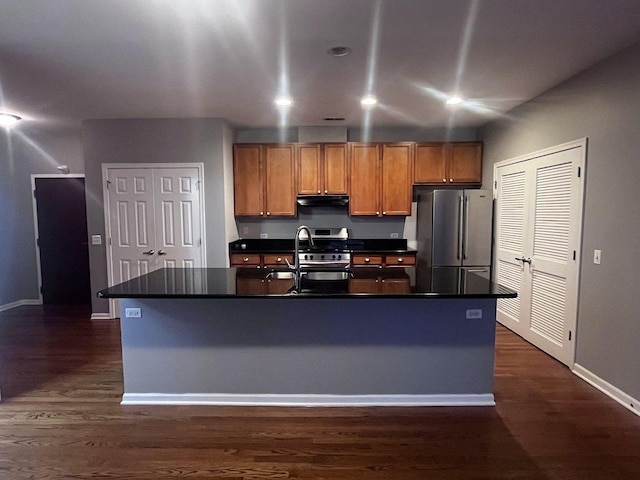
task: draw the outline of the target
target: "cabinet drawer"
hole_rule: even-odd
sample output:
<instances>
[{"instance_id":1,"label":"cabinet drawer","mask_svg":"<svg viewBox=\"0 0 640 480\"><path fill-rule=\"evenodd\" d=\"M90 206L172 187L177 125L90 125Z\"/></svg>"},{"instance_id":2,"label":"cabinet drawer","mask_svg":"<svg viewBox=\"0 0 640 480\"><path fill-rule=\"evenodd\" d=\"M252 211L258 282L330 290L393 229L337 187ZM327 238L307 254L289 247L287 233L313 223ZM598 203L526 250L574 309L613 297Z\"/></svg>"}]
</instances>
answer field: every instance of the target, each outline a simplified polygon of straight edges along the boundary
<instances>
[{"instance_id":1,"label":"cabinet drawer","mask_svg":"<svg viewBox=\"0 0 640 480\"><path fill-rule=\"evenodd\" d=\"M367 265L381 266L383 259L382 255L374 254L375 255L357 254L352 254L352 265L357 266L369 266Z\"/></svg>"},{"instance_id":2,"label":"cabinet drawer","mask_svg":"<svg viewBox=\"0 0 640 480\"><path fill-rule=\"evenodd\" d=\"M415 255L391 255L387 254L385 257L385 264L388 266L412 266L416 264L416 259Z\"/></svg>"},{"instance_id":3,"label":"cabinet drawer","mask_svg":"<svg viewBox=\"0 0 640 480\"><path fill-rule=\"evenodd\" d=\"M286 267L287 265L286 260L288 260L290 264L294 263L293 259L293 255L287 254L263 254L263 262L264 266L276 267L281 266Z\"/></svg>"},{"instance_id":4,"label":"cabinet drawer","mask_svg":"<svg viewBox=\"0 0 640 480\"><path fill-rule=\"evenodd\" d=\"M231 267L241 267L245 266L250 267L259 267L261 262L260 254L231 254Z\"/></svg>"}]
</instances>

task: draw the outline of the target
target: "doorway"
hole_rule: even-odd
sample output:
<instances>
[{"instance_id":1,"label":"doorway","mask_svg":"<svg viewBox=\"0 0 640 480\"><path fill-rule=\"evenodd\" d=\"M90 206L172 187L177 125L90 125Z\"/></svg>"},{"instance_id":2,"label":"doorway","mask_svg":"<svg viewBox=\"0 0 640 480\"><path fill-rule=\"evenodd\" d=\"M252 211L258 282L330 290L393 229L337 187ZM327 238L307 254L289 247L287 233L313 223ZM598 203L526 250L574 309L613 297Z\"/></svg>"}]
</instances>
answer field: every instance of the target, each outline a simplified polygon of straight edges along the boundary
<instances>
[{"instance_id":1,"label":"doorway","mask_svg":"<svg viewBox=\"0 0 640 480\"><path fill-rule=\"evenodd\" d=\"M84 175L47 175L33 174L32 179L32 189L34 193L34 216L40 298L44 305L89 305L91 301L90 276Z\"/></svg>"},{"instance_id":2,"label":"doorway","mask_svg":"<svg viewBox=\"0 0 640 480\"><path fill-rule=\"evenodd\" d=\"M575 358L575 343L577 319L584 183L586 156L586 138L498 163L494 167L496 222L495 269L497 282L517 291L519 296L514 299L502 299L498 300L497 317L498 321L553 357L572 368Z\"/></svg>"}]
</instances>

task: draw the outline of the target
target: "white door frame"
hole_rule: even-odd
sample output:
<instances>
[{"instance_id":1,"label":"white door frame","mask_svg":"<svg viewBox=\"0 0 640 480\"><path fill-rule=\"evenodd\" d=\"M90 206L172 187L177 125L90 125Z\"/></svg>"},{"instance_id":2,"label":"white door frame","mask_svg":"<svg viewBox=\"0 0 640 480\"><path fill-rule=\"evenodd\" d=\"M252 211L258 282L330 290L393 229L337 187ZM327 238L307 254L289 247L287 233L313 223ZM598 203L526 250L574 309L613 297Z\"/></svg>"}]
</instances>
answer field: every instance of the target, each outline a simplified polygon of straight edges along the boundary
<instances>
[{"instance_id":1,"label":"white door frame","mask_svg":"<svg viewBox=\"0 0 640 480\"><path fill-rule=\"evenodd\" d=\"M37 211L37 200L35 196L35 190L36 186L35 183L37 178L85 178L85 174L64 174L31 174L32 207L34 230L34 239L36 260L38 287L38 303L39 305L43 303L43 298L41 290L42 284L42 275L41 264L40 249L38 244L39 234Z\"/></svg>"},{"instance_id":2,"label":"white door frame","mask_svg":"<svg viewBox=\"0 0 640 480\"><path fill-rule=\"evenodd\" d=\"M135 169L146 168L150 169L163 168L196 168L198 172L199 184L200 218L202 241L200 245L201 256L204 268L206 265L206 242L204 190L204 164L201 162L197 163L102 163L103 204L106 236L105 240L107 267L108 286L113 286L112 252L110 239L112 238L109 206L109 193L107 180L110 169ZM109 314L110 318L115 318L116 308L116 301L112 298L109 302Z\"/></svg>"},{"instance_id":3,"label":"white door frame","mask_svg":"<svg viewBox=\"0 0 640 480\"><path fill-rule=\"evenodd\" d=\"M545 156L576 148L581 148L582 155L581 162L578 166L580 170L579 175L583 179L578 184L578 190L577 195L579 200L579 204L577 209L579 213L576 226L578 237L576 244L576 283L575 288L571 293L573 297L572 299L575 303L575 327L573 333L573 339L577 339L579 311L580 280L583 231L585 180L586 176L587 154L587 147L588 139L585 137L576 140L561 144L495 163L493 170L493 196L495 200L497 196L497 189L498 169L506 166L528 161ZM575 363L576 341L571 342L573 346L568 367L572 369ZM498 258L497 248L493 248L493 265L497 266ZM496 238L497 232L497 226L494 226L494 238ZM494 282L496 279L496 268L493 269Z\"/></svg>"}]
</instances>

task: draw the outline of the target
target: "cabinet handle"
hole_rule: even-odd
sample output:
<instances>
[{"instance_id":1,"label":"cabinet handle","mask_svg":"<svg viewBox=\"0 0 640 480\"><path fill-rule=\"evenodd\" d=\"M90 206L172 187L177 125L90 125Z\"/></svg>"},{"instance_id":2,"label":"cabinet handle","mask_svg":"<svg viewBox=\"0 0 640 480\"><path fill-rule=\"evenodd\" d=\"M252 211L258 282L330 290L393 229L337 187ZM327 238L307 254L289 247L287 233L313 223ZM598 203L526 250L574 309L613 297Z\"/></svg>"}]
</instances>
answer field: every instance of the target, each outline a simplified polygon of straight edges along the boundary
<instances>
[{"instance_id":1,"label":"cabinet handle","mask_svg":"<svg viewBox=\"0 0 640 480\"><path fill-rule=\"evenodd\" d=\"M397 259L398 263L403 263L404 259L401 257L400 257Z\"/></svg>"},{"instance_id":2,"label":"cabinet handle","mask_svg":"<svg viewBox=\"0 0 640 480\"><path fill-rule=\"evenodd\" d=\"M280 262L281 263L282 262L282 258L278 257L276 260L276 262Z\"/></svg>"},{"instance_id":3,"label":"cabinet handle","mask_svg":"<svg viewBox=\"0 0 640 480\"><path fill-rule=\"evenodd\" d=\"M442 180L443 183L446 183L446 179L444 177Z\"/></svg>"},{"instance_id":4,"label":"cabinet handle","mask_svg":"<svg viewBox=\"0 0 640 480\"><path fill-rule=\"evenodd\" d=\"M320 194L321 194L321 190L317 190L317 193Z\"/></svg>"},{"instance_id":5,"label":"cabinet handle","mask_svg":"<svg viewBox=\"0 0 640 480\"><path fill-rule=\"evenodd\" d=\"M325 189L325 192L323 193L328 194L328 189Z\"/></svg>"},{"instance_id":6,"label":"cabinet handle","mask_svg":"<svg viewBox=\"0 0 640 480\"><path fill-rule=\"evenodd\" d=\"M378 211L376 211L376 215L379 215L381 213Z\"/></svg>"},{"instance_id":7,"label":"cabinet handle","mask_svg":"<svg viewBox=\"0 0 640 480\"><path fill-rule=\"evenodd\" d=\"M249 260L249 258L248 257L244 257L243 260L243 262L248 262Z\"/></svg>"},{"instance_id":8,"label":"cabinet handle","mask_svg":"<svg viewBox=\"0 0 640 480\"><path fill-rule=\"evenodd\" d=\"M385 211L383 211L383 215L386 215L388 213Z\"/></svg>"},{"instance_id":9,"label":"cabinet handle","mask_svg":"<svg viewBox=\"0 0 640 480\"><path fill-rule=\"evenodd\" d=\"M264 212L262 211L260 211L260 216L263 216L264 214Z\"/></svg>"},{"instance_id":10,"label":"cabinet handle","mask_svg":"<svg viewBox=\"0 0 640 480\"><path fill-rule=\"evenodd\" d=\"M266 215L269 216L270 216L270 212L267 212Z\"/></svg>"},{"instance_id":11,"label":"cabinet handle","mask_svg":"<svg viewBox=\"0 0 640 480\"><path fill-rule=\"evenodd\" d=\"M369 259L368 257L364 259L365 263L369 263L370 261L370 257Z\"/></svg>"},{"instance_id":12,"label":"cabinet handle","mask_svg":"<svg viewBox=\"0 0 640 480\"><path fill-rule=\"evenodd\" d=\"M450 183L451 183L455 180L453 178L450 178Z\"/></svg>"}]
</instances>

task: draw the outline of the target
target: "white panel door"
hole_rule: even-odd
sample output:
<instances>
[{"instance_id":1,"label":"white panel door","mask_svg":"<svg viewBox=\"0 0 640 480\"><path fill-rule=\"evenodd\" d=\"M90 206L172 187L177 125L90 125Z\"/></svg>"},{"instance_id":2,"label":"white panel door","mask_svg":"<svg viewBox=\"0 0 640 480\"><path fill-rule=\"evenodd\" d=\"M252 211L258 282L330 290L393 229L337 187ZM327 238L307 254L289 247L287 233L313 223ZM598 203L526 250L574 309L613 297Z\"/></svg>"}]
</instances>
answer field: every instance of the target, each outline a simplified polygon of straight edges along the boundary
<instances>
[{"instance_id":1,"label":"white panel door","mask_svg":"<svg viewBox=\"0 0 640 480\"><path fill-rule=\"evenodd\" d=\"M107 189L106 194L109 242L109 284L113 285L163 267L176 267L195 268L203 266L203 232L199 169L195 167L150 167L128 168L110 167L106 168Z\"/></svg>"},{"instance_id":2,"label":"white panel door","mask_svg":"<svg viewBox=\"0 0 640 480\"><path fill-rule=\"evenodd\" d=\"M152 170L148 169L109 169L107 178L108 186L108 213L110 237L111 263L111 284L117 284L147 273L155 268L154 193Z\"/></svg>"},{"instance_id":3,"label":"white panel door","mask_svg":"<svg viewBox=\"0 0 640 480\"><path fill-rule=\"evenodd\" d=\"M518 291L518 299L506 299L498 301L498 320L535 345L567 365L573 365L577 306L580 238L582 215L582 175L584 168L584 147L575 146L532 157L524 161L497 167L496 210L496 275L497 281Z\"/></svg>"},{"instance_id":4,"label":"white panel door","mask_svg":"<svg viewBox=\"0 0 640 480\"><path fill-rule=\"evenodd\" d=\"M202 266L201 249L201 235L198 172L196 168L166 168L154 170L154 177L156 242L158 265L162 267L179 267L190 268Z\"/></svg>"}]
</instances>

